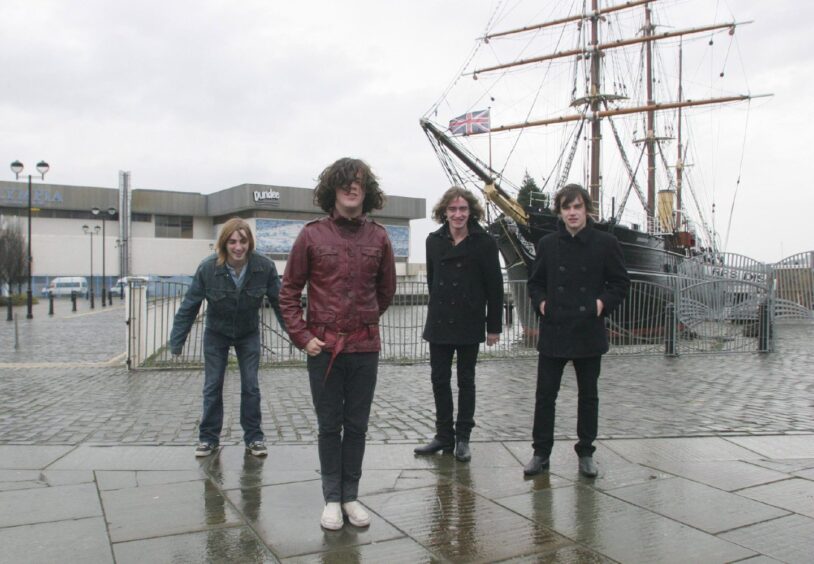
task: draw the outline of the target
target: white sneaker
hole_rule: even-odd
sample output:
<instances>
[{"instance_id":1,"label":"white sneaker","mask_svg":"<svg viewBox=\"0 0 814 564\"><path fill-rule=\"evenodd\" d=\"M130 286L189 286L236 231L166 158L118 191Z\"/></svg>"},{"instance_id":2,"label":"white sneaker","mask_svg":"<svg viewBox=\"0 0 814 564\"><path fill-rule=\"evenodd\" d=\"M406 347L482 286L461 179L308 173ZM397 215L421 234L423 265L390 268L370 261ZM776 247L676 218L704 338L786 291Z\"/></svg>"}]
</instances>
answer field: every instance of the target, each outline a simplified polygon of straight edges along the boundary
<instances>
[{"instance_id":1,"label":"white sneaker","mask_svg":"<svg viewBox=\"0 0 814 564\"><path fill-rule=\"evenodd\" d=\"M321 526L326 529L331 530L338 530L342 528L344 523L341 507L339 502L328 502L326 504L321 517Z\"/></svg>"},{"instance_id":2,"label":"white sneaker","mask_svg":"<svg viewBox=\"0 0 814 564\"><path fill-rule=\"evenodd\" d=\"M358 527L366 527L370 525L371 519L370 515L358 501L350 501L352 502L343 503L342 508L351 524Z\"/></svg>"}]
</instances>

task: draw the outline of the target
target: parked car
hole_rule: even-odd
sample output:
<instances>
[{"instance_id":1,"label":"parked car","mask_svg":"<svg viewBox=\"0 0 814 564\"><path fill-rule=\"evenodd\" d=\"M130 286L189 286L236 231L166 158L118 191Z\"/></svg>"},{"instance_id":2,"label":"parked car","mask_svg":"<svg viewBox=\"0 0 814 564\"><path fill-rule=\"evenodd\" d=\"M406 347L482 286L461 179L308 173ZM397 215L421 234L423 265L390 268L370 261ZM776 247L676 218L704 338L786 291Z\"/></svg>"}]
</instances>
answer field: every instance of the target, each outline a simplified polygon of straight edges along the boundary
<instances>
[{"instance_id":1,"label":"parked car","mask_svg":"<svg viewBox=\"0 0 814 564\"><path fill-rule=\"evenodd\" d=\"M127 286L132 282L136 285L148 285L150 281L149 277L143 276L131 276L119 278L115 284L110 287L109 292L114 295L120 295ZM148 287L148 294L149 292L149 285Z\"/></svg>"},{"instance_id":2,"label":"parked car","mask_svg":"<svg viewBox=\"0 0 814 564\"><path fill-rule=\"evenodd\" d=\"M56 277L51 281L47 287L43 288L43 293L46 297L52 295L56 297L69 296L74 292L81 297L88 297L88 286L87 279L83 277Z\"/></svg>"}]
</instances>

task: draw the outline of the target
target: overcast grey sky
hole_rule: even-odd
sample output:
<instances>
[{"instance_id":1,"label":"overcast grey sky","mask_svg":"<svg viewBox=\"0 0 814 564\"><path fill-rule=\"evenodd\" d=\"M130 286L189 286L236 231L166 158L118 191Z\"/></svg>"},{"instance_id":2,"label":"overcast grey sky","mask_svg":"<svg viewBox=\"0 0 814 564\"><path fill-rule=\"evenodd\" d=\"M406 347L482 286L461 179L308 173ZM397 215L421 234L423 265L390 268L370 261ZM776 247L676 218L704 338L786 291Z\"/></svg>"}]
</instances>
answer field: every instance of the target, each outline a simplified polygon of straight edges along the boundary
<instances>
[{"instance_id":1,"label":"overcast grey sky","mask_svg":"<svg viewBox=\"0 0 814 564\"><path fill-rule=\"evenodd\" d=\"M417 122L451 81L495 8L493 0L321 1L110 0L3 0L0 4L0 64L5 78L0 85L0 153L7 162L20 158L30 170L40 158L50 162L49 183L116 187L118 170L131 170L135 187L208 193L246 182L311 187L320 169L342 155L365 158L375 168L387 193L427 198L429 210L448 182ZM814 17L812 3L792 0L709 0L709 4L756 22L739 32L738 43L752 93L775 93L771 100L754 103L749 118L744 168L727 250L769 261L814 248L814 196L809 185L810 134L804 136L814 96L811 27ZM423 240L429 221L414 225L413 260L423 261Z\"/></svg>"}]
</instances>

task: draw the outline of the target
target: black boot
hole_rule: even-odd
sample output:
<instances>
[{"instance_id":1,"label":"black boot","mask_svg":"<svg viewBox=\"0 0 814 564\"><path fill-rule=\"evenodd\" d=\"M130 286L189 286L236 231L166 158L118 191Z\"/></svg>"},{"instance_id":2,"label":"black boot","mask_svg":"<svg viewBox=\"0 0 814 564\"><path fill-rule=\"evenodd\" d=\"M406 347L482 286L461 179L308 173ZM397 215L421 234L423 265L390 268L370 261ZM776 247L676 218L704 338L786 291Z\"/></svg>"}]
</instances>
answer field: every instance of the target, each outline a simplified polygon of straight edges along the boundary
<instances>
[{"instance_id":1,"label":"black boot","mask_svg":"<svg viewBox=\"0 0 814 564\"><path fill-rule=\"evenodd\" d=\"M445 454L453 453L454 445L451 443L443 442L437 439L433 439L431 442L425 445L419 446L414 449L414 453L418 455L430 455L441 451Z\"/></svg>"},{"instance_id":2,"label":"black boot","mask_svg":"<svg viewBox=\"0 0 814 564\"><path fill-rule=\"evenodd\" d=\"M471 453L468 440L461 439L457 441L454 453L455 458L459 461L463 462L467 462L471 460Z\"/></svg>"},{"instance_id":3,"label":"black boot","mask_svg":"<svg viewBox=\"0 0 814 564\"><path fill-rule=\"evenodd\" d=\"M596 465L593 460L592 456L580 456L579 459L579 473L585 477L594 478L598 475L598 470Z\"/></svg>"},{"instance_id":4,"label":"black boot","mask_svg":"<svg viewBox=\"0 0 814 564\"><path fill-rule=\"evenodd\" d=\"M547 457L545 458L541 456L534 455L529 462L525 465L524 470L524 475L529 476L535 475L545 472L549 467L549 458Z\"/></svg>"}]
</instances>

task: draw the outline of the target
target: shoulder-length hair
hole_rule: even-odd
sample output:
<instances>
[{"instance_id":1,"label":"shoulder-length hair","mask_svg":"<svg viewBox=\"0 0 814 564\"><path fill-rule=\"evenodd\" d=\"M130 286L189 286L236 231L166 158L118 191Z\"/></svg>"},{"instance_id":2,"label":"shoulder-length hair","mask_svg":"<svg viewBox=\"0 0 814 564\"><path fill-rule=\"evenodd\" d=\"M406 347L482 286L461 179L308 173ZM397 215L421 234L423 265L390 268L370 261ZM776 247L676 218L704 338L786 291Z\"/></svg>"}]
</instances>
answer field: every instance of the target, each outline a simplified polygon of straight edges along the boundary
<instances>
[{"instance_id":1,"label":"shoulder-length hair","mask_svg":"<svg viewBox=\"0 0 814 564\"><path fill-rule=\"evenodd\" d=\"M367 163L359 159L351 158L341 158L324 169L319 176L317 185L314 190L313 203L329 214L334 209L336 200L336 190L348 187L356 178L358 172L362 172L362 183L365 193L363 204L363 213L367 213L374 209L382 209L385 200L384 195L379 186L378 180Z\"/></svg>"},{"instance_id":2,"label":"shoulder-length hair","mask_svg":"<svg viewBox=\"0 0 814 564\"><path fill-rule=\"evenodd\" d=\"M432 217L436 222L442 224L447 220L446 215L446 209L452 201L459 197L464 199L467 203L470 209L469 222L480 222L485 216L485 212L479 201L473 193L459 186L451 186L443 195L433 208Z\"/></svg>"},{"instance_id":3,"label":"shoulder-length hair","mask_svg":"<svg viewBox=\"0 0 814 564\"><path fill-rule=\"evenodd\" d=\"M227 244L229 239L235 232L240 231L245 236L248 241L248 255L255 250L255 239L248 223L245 220L235 217L228 220L222 227L216 243L217 263L219 266L224 264L228 256L227 249Z\"/></svg>"},{"instance_id":4,"label":"shoulder-length hair","mask_svg":"<svg viewBox=\"0 0 814 564\"><path fill-rule=\"evenodd\" d=\"M593 213L593 205L591 197L587 190L578 184L568 184L557 192L554 199L554 210L555 214L560 215L562 206L570 204L579 197L582 199L587 213L589 214Z\"/></svg>"}]
</instances>

